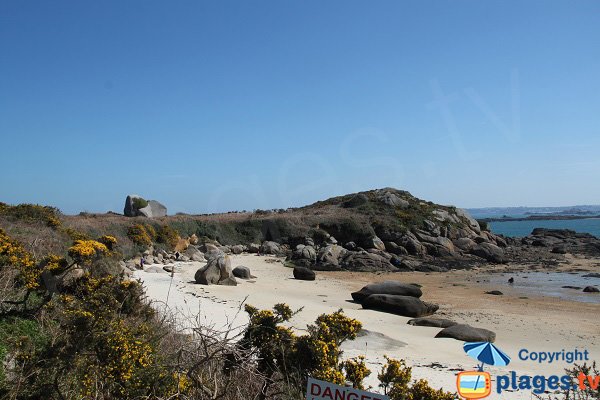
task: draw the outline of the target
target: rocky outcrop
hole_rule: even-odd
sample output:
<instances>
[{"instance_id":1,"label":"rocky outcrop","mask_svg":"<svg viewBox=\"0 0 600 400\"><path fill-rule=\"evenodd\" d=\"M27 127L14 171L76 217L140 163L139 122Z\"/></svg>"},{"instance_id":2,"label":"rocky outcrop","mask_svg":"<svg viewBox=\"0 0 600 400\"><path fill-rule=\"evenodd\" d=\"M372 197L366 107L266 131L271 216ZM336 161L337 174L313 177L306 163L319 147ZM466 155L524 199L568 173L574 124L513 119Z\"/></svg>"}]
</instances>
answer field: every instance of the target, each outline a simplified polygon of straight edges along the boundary
<instances>
[{"instance_id":1,"label":"rocky outcrop","mask_svg":"<svg viewBox=\"0 0 600 400\"><path fill-rule=\"evenodd\" d=\"M340 270L340 260L347 251L341 246L335 244L331 244L323 248L319 251L316 260L315 270Z\"/></svg>"},{"instance_id":2,"label":"rocky outcrop","mask_svg":"<svg viewBox=\"0 0 600 400\"><path fill-rule=\"evenodd\" d=\"M495 333L487 329L477 328L464 324L457 324L444 329L435 336L437 338L451 338L465 342L494 342L496 337Z\"/></svg>"},{"instance_id":3,"label":"rocky outcrop","mask_svg":"<svg viewBox=\"0 0 600 400\"><path fill-rule=\"evenodd\" d=\"M409 207L410 203L392 190L388 189L383 189L375 191L376 199L380 202L389 206L404 209Z\"/></svg>"},{"instance_id":4,"label":"rocky outcrop","mask_svg":"<svg viewBox=\"0 0 600 400\"><path fill-rule=\"evenodd\" d=\"M150 218L154 218L165 217L167 214L167 208L162 204L154 200L146 200L137 195L128 195L125 202L124 211L124 215L130 217L142 216Z\"/></svg>"},{"instance_id":5,"label":"rocky outcrop","mask_svg":"<svg viewBox=\"0 0 600 400\"><path fill-rule=\"evenodd\" d=\"M374 294L363 299L361 304L364 309L373 309L413 318L427 316L433 314L438 310L439 306L431 303L427 303L415 297L407 296L380 294Z\"/></svg>"},{"instance_id":6,"label":"rocky outcrop","mask_svg":"<svg viewBox=\"0 0 600 400\"><path fill-rule=\"evenodd\" d=\"M550 248L553 254L564 254L568 253L575 254L581 254L594 257L600 257L600 239L588 233L581 233L566 229L557 229L535 228L529 236L522 238L521 242L523 245L544 248Z\"/></svg>"},{"instance_id":7,"label":"rocky outcrop","mask_svg":"<svg viewBox=\"0 0 600 400\"><path fill-rule=\"evenodd\" d=\"M482 243L472 248L471 253L488 261L495 263L504 263L506 260L504 251L499 247L493 244L489 243Z\"/></svg>"},{"instance_id":8,"label":"rocky outcrop","mask_svg":"<svg viewBox=\"0 0 600 400\"><path fill-rule=\"evenodd\" d=\"M360 251L358 252L348 252L342 259L340 263L341 267L344 269L352 271L370 272L379 271L393 271L397 268L393 266L387 258L380 255L371 253L366 251Z\"/></svg>"},{"instance_id":9,"label":"rocky outcrop","mask_svg":"<svg viewBox=\"0 0 600 400\"><path fill-rule=\"evenodd\" d=\"M224 285L233 286L238 285L232 272L230 257L223 255L212 259L202 268L198 269L195 275L195 281L200 284L207 285Z\"/></svg>"},{"instance_id":10,"label":"rocky outcrop","mask_svg":"<svg viewBox=\"0 0 600 400\"><path fill-rule=\"evenodd\" d=\"M367 297L373 294L384 294L408 296L418 298L422 296L422 290L417 286L411 284L407 284L396 281L385 281L378 283L370 284L365 286L360 290L351 294L353 299L357 302L362 302Z\"/></svg>"}]
</instances>

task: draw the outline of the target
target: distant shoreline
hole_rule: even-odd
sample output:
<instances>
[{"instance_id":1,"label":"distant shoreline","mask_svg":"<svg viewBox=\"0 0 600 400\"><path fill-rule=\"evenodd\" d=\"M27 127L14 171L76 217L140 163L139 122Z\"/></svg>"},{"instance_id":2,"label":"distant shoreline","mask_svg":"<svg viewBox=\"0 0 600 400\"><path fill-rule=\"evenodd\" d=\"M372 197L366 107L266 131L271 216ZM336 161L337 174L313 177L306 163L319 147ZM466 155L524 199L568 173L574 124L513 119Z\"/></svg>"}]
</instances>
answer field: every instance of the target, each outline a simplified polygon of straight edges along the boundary
<instances>
[{"instance_id":1,"label":"distant shoreline","mask_svg":"<svg viewBox=\"0 0 600 400\"><path fill-rule=\"evenodd\" d=\"M541 215L534 215L536 216L520 217L505 217L483 218L478 218L477 221L488 222L502 222L525 221L531 221L554 220L569 220L592 219L600 219L600 215Z\"/></svg>"}]
</instances>

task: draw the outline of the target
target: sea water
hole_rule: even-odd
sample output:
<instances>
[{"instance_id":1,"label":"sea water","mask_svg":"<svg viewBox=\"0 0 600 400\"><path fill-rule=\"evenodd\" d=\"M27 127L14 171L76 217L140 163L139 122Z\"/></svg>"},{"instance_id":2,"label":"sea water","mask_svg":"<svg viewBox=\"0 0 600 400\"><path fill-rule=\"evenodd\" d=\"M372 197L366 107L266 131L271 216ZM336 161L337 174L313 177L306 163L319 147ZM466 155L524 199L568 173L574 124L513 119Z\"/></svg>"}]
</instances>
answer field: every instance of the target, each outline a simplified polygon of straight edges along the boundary
<instances>
[{"instance_id":1,"label":"sea water","mask_svg":"<svg viewBox=\"0 0 600 400\"><path fill-rule=\"evenodd\" d=\"M523 296L532 295L539 295L553 297L557 297L568 300L589 303L596 303L600 304L600 293L587 293L583 292L583 287L590 286L600 287L600 278L584 277L589 272L566 273L568 272L514 272L510 273L500 273L477 277L489 284L502 290L502 287L509 287L515 292ZM514 283L510 285L507 282L510 277L514 278ZM578 287L578 289L568 288L562 286L569 286Z\"/></svg>"},{"instance_id":2,"label":"sea water","mask_svg":"<svg viewBox=\"0 0 600 400\"><path fill-rule=\"evenodd\" d=\"M489 224L490 228L493 233L500 234L511 237L521 237L529 235L534 228L569 229L573 230L577 232L588 233L600 238L600 218L590 218L588 219L566 220L537 220L515 221L491 222Z\"/></svg>"}]
</instances>

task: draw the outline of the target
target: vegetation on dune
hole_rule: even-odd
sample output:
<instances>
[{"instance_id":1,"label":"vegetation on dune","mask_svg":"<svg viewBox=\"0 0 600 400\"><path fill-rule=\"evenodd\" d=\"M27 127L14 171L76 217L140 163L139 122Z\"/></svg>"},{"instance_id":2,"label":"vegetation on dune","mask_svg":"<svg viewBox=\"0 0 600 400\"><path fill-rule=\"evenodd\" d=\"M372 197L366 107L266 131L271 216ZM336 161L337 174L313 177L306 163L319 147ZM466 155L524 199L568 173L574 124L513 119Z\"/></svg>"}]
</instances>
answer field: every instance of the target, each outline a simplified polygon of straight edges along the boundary
<instances>
[{"instance_id":1,"label":"vegetation on dune","mask_svg":"<svg viewBox=\"0 0 600 400\"><path fill-rule=\"evenodd\" d=\"M141 284L116 273L119 242L114 237L105 235L96 240L74 241L64 257L51 254L38 261L16 241L0 230L0 279L3 283L0 294L0 397L19 399L39 398L58 399L82 398L107 399L153 398L160 399L301 399L308 375L343 385L347 381L357 388L363 388L363 380L370 372L361 357L343 361L340 346L344 341L354 339L361 328L360 322L346 316L341 310L320 316L300 335L285 325L296 314L286 304L277 304L270 310L259 310L249 305L245 307L251 321L237 336L230 331L217 333L210 327L198 325L193 335L181 334L146 302ZM49 274L59 280L74 268L82 271L73 282L55 288L47 287L43 274Z\"/></svg>"},{"instance_id":2,"label":"vegetation on dune","mask_svg":"<svg viewBox=\"0 0 600 400\"><path fill-rule=\"evenodd\" d=\"M303 242L305 237L312 237L316 244L321 244L331 234L342 244L352 240L363 248L374 235L385 241L394 241L398 234L423 228L426 220L434 221L441 226L450 227L453 223L436 219L435 211L455 212L455 208L439 205L416 198L407 192L393 189L383 189L336 197L299 208L283 210L248 213L230 213L214 215L178 215L152 220L141 217L129 218L112 213L102 214L85 213L77 216L64 216L55 208L31 205L11 206L4 204L0 207L0 226L23 243L27 249L40 256L52 253L59 254L69 247L74 240L89 240L107 235L113 236L119 243L120 250L125 257L132 257L153 245L167 249L172 248L176 235L187 237L194 235L211 239L225 245L259 243L265 240L287 243L292 247ZM389 204L381 195L391 196L402 201L402 205Z\"/></svg>"}]
</instances>

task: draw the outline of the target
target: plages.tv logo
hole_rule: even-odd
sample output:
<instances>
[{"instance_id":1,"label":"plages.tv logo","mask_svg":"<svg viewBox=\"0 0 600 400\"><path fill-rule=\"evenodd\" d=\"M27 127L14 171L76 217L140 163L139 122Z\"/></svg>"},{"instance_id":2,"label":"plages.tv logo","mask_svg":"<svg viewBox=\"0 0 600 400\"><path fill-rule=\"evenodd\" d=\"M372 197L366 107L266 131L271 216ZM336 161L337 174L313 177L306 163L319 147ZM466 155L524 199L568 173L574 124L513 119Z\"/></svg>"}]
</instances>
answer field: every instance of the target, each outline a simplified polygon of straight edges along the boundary
<instances>
[{"instance_id":1,"label":"plages.tv logo","mask_svg":"<svg viewBox=\"0 0 600 400\"><path fill-rule=\"evenodd\" d=\"M466 372L462 372L457 375L457 389L460 396L466 399L479 399L487 397L491 394L492 387L490 374L488 372L478 371L468 371Z\"/></svg>"},{"instance_id":2,"label":"plages.tv logo","mask_svg":"<svg viewBox=\"0 0 600 400\"><path fill-rule=\"evenodd\" d=\"M478 371L469 371L458 373L456 382L458 395L469 400L481 399L489 396L492 391L491 377L489 373L483 371L483 364L498 366L507 366L510 362L510 357L493 344L489 342L468 342L463 345L464 351L469 355L482 364L479 367Z\"/></svg>"}]
</instances>

